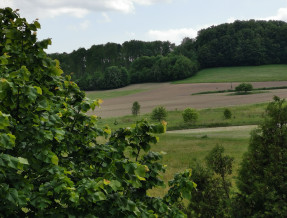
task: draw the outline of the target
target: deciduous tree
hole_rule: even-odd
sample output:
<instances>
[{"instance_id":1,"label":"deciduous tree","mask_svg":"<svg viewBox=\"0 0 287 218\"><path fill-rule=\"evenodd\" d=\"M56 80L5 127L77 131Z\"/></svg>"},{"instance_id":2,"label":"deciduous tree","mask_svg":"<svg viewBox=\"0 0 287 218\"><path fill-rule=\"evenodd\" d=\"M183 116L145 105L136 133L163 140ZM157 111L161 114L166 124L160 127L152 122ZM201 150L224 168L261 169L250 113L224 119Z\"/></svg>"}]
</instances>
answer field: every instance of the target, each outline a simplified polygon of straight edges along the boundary
<instances>
[{"instance_id":1,"label":"deciduous tree","mask_svg":"<svg viewBox=\"0 0 287 218\"><path fill-rule=\"evenodd\" d=\"M50 39L37 41L36 32L40 25L37 21L29 23L16 12L10 8L0 9L0 146L0 214L4 217L153 217L186 217L176 206L182 197L191 198L188 194L196 186L190 179L190 171L179 173L170 184L170 190L167 195L162 198L148 197L147 190L164 184L159 175L165 171L165 167L158 161L162 158L159 153L150 151L151 145L157 142L157 138L153 134L165 129L162 124L150 125L145 121L139 122L132 128L122 128L112 132L109 128L97 128L97 116L87 116L86 112L93 109L100 104L100 100L89 100L69 76L63 77L58 61L50 59L44 51L51 43ZM107 142L103 143L98 141L98 137L105 137ZM130 148L131 154L127 154L126 147Z\"/></svg>"}]
</instances>

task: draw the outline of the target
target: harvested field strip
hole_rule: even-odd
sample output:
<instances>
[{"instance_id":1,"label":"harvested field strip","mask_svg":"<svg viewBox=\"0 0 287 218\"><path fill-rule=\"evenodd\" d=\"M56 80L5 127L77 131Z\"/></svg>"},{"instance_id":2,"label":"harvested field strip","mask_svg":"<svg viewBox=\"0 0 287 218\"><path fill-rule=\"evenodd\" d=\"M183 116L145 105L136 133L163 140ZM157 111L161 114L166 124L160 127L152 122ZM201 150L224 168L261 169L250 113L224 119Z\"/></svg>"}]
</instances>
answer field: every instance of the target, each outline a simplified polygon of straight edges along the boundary
<instances>
[{"instance_id":1,"label":"harvested field strip","mask_svg":"<svg viewBox=\"0 0 287 218\"><path fill-rule=\"evenodd\" d=\"M187 84L176 84L163 83L159 84L138 84L120 89L117 91L132 90L132 89L139 90L144 90L146 91L131 94L124 96L105 99L101 107L96 109L94 112L90 111L89 114L95 114L103 118L108 117L119 117L131 114L131 108L134 101L138 101L141 106L140 113L143 114L150 113L154 107L161 105L170 111L177 110L183 110L188 107L199 109L208 108L214 108L230 106L252 104L272 101L273 96L276 95L282 98L287 98L287 93L286 89L281 89L271 90L267 93L260 93L249 95L245 95L227 96L226 93L220 93L201 95L191 95L194 93L217 90L226 90L231 87L231 83L209 83ZM254 88L274 87L287 86L287 81L282 81L280 82L262 82L252 83ZM232 83L233 88L240 83Z\"/></svg>"}]
</instances>

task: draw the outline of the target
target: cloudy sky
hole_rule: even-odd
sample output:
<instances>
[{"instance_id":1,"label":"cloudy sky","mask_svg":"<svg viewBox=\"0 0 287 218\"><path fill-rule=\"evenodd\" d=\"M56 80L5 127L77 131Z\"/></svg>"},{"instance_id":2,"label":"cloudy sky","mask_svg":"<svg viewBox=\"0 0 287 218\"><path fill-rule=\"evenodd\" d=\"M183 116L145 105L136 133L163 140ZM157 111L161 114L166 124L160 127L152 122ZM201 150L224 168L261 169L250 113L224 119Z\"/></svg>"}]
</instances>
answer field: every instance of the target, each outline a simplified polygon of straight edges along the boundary
<instances>
[{"instance_id":1,"label":"cloudy sky","mask_svg":"<svg viewBox=\"0 0 287 218\"><path fill-rule=\"evenodd\" d=\"M178 45L184 37L196 38L197 31L210 26L237 20L262 19L266 20L270 19L287 21L287 0L0 0L0 7L11 7L14 9L20 9L20 15L31 21L38 17L42 27L38 34L38 39L52 38L52 46L48 49L47 53L58 52L70 52L81 47L88 48L95 44L104 44L108 42L122 43L133 39L146 41L161 40L167 40Z\"/></svg>"}]
</instances>

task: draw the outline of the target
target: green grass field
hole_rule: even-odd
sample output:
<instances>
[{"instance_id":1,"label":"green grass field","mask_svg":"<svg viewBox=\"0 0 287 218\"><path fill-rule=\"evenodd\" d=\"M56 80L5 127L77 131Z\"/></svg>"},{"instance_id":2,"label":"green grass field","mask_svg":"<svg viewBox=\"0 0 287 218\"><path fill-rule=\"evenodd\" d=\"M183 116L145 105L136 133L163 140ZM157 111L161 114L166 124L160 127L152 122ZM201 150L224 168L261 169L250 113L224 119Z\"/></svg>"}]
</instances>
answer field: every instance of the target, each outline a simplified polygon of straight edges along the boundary
<instances>
[{"instance_id":1,"label":"green grass field","mask_svg":"<svg viewBox=\"0 0 287 218\"><path fill-rule=\"evenodd\" d=\"M193 124L184 123L182 116L182 111L168 111L167 124L168 122L167 130L189 129L191 128L214 127L227 126L250 125L256 125L260 123L263 119L263 114L268 103L260 103L262 104L245 105L241 106L225 107L230 109L232 113L232 119L224 119L223 112L225 108L217 108L205 109L199 110L199 118L197 122ZM98 121L98 125L103 126L107 125L113 129L130 126L136 122L143 119L147 119L148 121L155 122L150 119L150 114L143 114L145 115L134 116L130 115L121 117L108 118L104 118ZM117 125L114 124L117 123Z\"/></svg>"},{"instance_id":2,"label":"green grass field","mask_svg":"<svg viewBox=\"0 0 287 218\"><path fill-rule=\"evenodd\" d=\"M132 90L120 90L122 91L117 90L113 90L95 91L88 91L86 92L86 96L91 99L105 99L119 97L133 94L145 91L145 89L134 89Z\"/></svg>"},{"instance_id":3,"label":"green grass field","mask_svg":"<svg viewBox=\"0 0 287 218\"><path fill-rule=\"evenodd\" d=\"M231 82L253 82L276 81L287 81L287 65L263 65L261 66L251 66L233 67L215 68L205 69L198 72L195 76L182 80L173 82L174 84L187 83L208 83Z\"/></svg>"},{"instance_id":4,"label":"green grass field","mask_svg":"<svg viewBox=\"0 0 287 218\"><path fill-rule=\"evenodd\" d=\"M233 172L230 178L233 184L235 184L237 174L243 155L248 149L248 144L250 133L250 128L236 131L232 131L206 132L202 132L199 134L193 134L187 133L183 134L177 133L167 133L159 136L160 140L159 143L154 145L152 149L154 151L162 151L167 153L163 158L162 163L167 165L167 169L165 174L163 174L163 179L166 183L173 178L173 175L184 170L193 166L196 161L203 163L206 156L211 149L218 144L224 146L225 150L225 154L229 155L234 157ZM150 191L150 194L154 196L163 196L166 192L168 190L167 187L164 188L160 187Z\"/></svg>"}]
</instances>

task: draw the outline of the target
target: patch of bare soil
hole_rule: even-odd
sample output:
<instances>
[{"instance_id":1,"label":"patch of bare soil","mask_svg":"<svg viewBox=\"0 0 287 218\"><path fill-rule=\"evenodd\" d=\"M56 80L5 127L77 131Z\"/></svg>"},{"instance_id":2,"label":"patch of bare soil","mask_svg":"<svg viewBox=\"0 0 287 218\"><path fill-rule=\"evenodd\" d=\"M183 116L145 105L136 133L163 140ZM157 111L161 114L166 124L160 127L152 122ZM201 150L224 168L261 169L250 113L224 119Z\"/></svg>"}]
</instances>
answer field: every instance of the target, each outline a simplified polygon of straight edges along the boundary
<instances>
[{"instance_id":1,"label":"patch of bare soil","mask_svg":"<svg viewBox=\"0 0 287 218\"><path fill-rule=\"evenodd\" d=\"M287 98L287 90L283 89L271 90L266 93L261 93L249 95L239 95L229 96L225 93L221 93L200 95L192 95L190 94L206 91L225 90L236 87L239 83L209 83L187 84L153 83L155 84L138 84L119 89L121 90L140 89L148 89L146 91L125 96L104 100L101 108L97 108L94 112L87 112L90 114L95 114L102 117L114 117L127 115L131 115L131 108L134 101L138 101L141 106L140 113L144 114L151 112L153 108L160 105L166 107L167 110L182 110L188 107L200 109L205 108L212 108L230 106L267 102L272 101L274 94L282 98ZM281 81L279 82L256 82L252 83L254 88L271 87L287 86L287 81Z\"/></svg>"}]
</instances>

